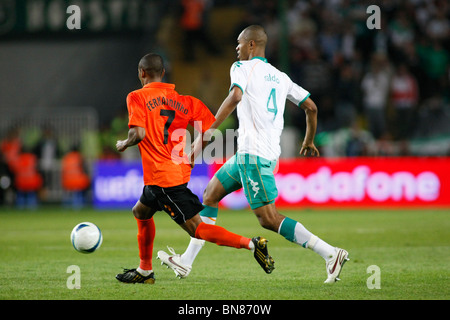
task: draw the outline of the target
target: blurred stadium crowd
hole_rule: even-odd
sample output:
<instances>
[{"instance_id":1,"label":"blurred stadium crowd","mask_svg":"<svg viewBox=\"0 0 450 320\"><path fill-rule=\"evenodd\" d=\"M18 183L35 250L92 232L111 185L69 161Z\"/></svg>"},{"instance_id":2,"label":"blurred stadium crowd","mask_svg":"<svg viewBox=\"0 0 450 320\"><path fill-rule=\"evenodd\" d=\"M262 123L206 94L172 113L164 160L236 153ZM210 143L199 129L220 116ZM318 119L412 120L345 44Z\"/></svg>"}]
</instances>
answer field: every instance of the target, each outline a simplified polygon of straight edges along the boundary
<instances>
[{"instance_id":1,"label":"blurred stadium crowd","mask_svg":"<svg viewBox=\"0 0 450 320\"><path fill-rule=\"evenodd\" d=\"M208 55L219 55L222 48L213 35L209 33L210 15L217 7L232 6L241 8L240 21L234 27L234 36L225 45L232 46L241 29L250 24L260 24L265 27L269 40L266 55L269 62L287 72L294 81L309 91L319 110L319 124L316 143L321 149L323 156L359 156L450 155L450 3L445 0L394 0L390 1L318 0L309 1L301 0L278 1L272 0L229 1L193 0L169 1L167 15L176 13L177 27L184 32L186 53L182 58L184 64L191 64L195 59L193 45L196 39L206 45ZM58 179L65 190L74 194L69 201L75 206L83 202L82 195L89 187L89 164L86 169L83 163L98 159L117 159L122 156L113 150L117 139L125 137L127 130L127 116L125 108L110 122L102 125L95 138L98 142L94 158L68 146L63 149L49 128L41 128L32 145L25 143L18 127L13 128L1 138L0 202L7 201L5 190L16 189L18 205L34 204L38 201L34 192L45 189L53 165L50 158L59 162L62 174ZM286 131L293 129L295 140L291 145L295 149L299 144L305 124L304 114L300 108L286 108ZM367 6L377 4L381 10L381 29L367 29L366 21L370 14L366 12ZM165 48L167 64L171 65L175 59L169 48ZM287 49L283 50L282 35L286 31ZM298 150L281 154L294 157ZM132 158L139 158L137 153L123 155ZM188 20L191 13L197 20ZM234 61L223 61L229 66ZM201 91L197 97L203 99ZM33 191L30 199L25 198Z\"/></svg>"},{"instance_id":2,"label":"blurred stadium crowd","mask_svg":"<svg viewBox=\"0 0 450 320\"><path fill-rule=\"evenodd\" d=\"M410 140L449 135L450 105L449 97L450 55L450 2L443 0L352 1L348 0L312 1L289 1L287 12L287 21L289 40L289 74L293 80L311 92L311 98L318 104L319 114L318 143L325 147L324 154L332 156L394 155L416 154L410 148ZM280 46L278 41L281 30L277 1L255 1L249 2L245 24L256 23L264 25L269 37L268 58L275 66L279 60ZM381 29L368 29L366 22L369 15L365 10L372 4L378 5L381 10ZM300 128L305 124L301 112L293 113L292 124ZM447 148L443 154L450 152L450 143Z\"/></svg>"},{"instance_id":3,"label":"blurred stadium crowd","mask_svg":"<svg viewBox=\"0 0 450 320\"><path fill-rule=\"evenodd\" d=\"M210 56L216 56L226 50L234 49L237 37L241 30L251 24L260 24L265 27L269 40L266 53L269 62L287 72L294 81L308 90L319 109L319 121L317 141L325 156L358 156L445 155L450 153L450 31L450 4L444 0L396 0L392 1L318 0L314 1L296 0L283 1L267 0L236 1L185 0L173 2L168 11L179 20L175 23L185 32L182 45L184 64L191 64L195 59L195 46L200 47ZM240 21L235 25L231 39L217 39L211 30L213 10L219 6L235 6L241 9ZM305 128L304 112L297 108L285 108L286 129L296 131L293 148L297 147ZM375 4L381 9L380 29L367 28L368 7ZM214 88L191 93L208 103L208 91L218 91ZM170 66L176 55L167 48L166 60ZM114 119L111 128L116 133L120 120ZM296 157L296 152L284 152L281 156ZM285 50L282 41L284 31L287 41ZM210 106L214 112L221 103L219 99L217 105ZM233 62L224 59L224 63L228 66ZM228 124L232 128L236 128L236 122ZM193 16L197 19L187 19Z\"/></svg>"}]
</instances>

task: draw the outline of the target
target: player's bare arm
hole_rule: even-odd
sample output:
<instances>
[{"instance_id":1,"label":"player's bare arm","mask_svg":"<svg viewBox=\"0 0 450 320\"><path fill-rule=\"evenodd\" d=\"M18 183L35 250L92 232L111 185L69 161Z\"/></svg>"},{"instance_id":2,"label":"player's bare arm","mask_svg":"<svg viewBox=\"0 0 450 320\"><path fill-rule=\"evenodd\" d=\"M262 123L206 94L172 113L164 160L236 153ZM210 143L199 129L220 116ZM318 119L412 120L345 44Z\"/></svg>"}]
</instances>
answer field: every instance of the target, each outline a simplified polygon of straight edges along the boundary
<instances>
[{"instance_id":1,"label":"player's bare arm","mask_svg":"<svg viewBox=\"0 0 450 320\"><path fill-rule=\"evenodd\" d=\"M191 152L189 156L191 167L194 167L194 161L200 152L200 151L204 149L211 139L213 135L215 130L225 121L236 108L236 107L241 100L243 94L240 88L235 85L230 91L228 95L222 103L218 111L215 116L216 120L211 126L203 135L199 135L193 143L191 148Z\"/></svg>"},{"instance_id":2,"label":"player's bare arm","mask_svg":"<svg viewBox=\"0 0 450 320\"><path fill-rule=\"evenodd\" d=\"M301 147L300 154L306 156L309 152L313 156L318 156L320 155L318 150L314 144L314 139L317 127L317 116L318 110L316 105L313 100L308 97L300 106L305 112L306 116L306 122L307 124L305 137Z\"/></svg>"},{"instance_id":3,"label":"player's bare arm","mask_svg":"<svg viewBox=\"0 0 450 320\"><path fill-rule=\"evenodd\" d=\"M128 138L124 140L118 140L116 144L116 148L119 152L123 152L124 151L129 147L137 144L142 141L145 137L145 130L144 128L135 126L135 127L130 128L128 132Z\"/></svg>"},{"instance_id":4,"label":"player's bare arm","mask_svg":"<svg viewBox=\"0 0 450 320\"><path fill-rule=\"evenodd\" d=\"M230 90L228 95L223 102L220 107L215 117L216 121L211 125L210 130L214 130L218 128L229 116L236 108L238 104L242 99L243 92L239 87L235 86ZM212 134L208 137L211 138Z\"/></svg>"}]
</instances>

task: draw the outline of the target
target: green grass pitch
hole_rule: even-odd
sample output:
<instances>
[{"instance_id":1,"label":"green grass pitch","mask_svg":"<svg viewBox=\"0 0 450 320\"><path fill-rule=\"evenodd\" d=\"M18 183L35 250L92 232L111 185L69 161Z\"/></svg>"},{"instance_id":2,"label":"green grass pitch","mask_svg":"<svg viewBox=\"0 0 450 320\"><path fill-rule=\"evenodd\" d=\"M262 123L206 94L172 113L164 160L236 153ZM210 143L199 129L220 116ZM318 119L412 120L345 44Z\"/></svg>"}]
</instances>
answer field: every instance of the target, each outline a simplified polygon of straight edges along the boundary
<instances>
[{"instance_id":1,"label":"green grass pitch","mask_svg":"<svg viewBox=\"0 0 450 320\"><path fill-rule=\"evenodd\" d=\"M181 280L177 279L172 271L162 266L156 258L157 251L166 249L167 244L182 254L189 241L189 236L163 213L155 214L156 232L153 266L156 277L155 285L129 285L120 283L114 278L123 268L136 268L139 262L136 236L136 223L130 211L103 211L91 209L76 211L50 207L32 211L0 209L0 300L141 300L403 300L420 299L446 300L450 298L450 209L400 210L280 210L286 215L301 222L312 232L331 244L348 249L350 260L345 266L341 275L341 281L330 286L322 283L326 278L324 260L311 251L289 242L277 234L261 228L250 210L235 211L219 210L218 223L231 231L250 237L260 235L269 239L269 251L275 260L275 271L269 275L264 273L249 251L222 247L207 243L199 255L188 278ZM74 250L69 239L72 228L78 223L85 221L96 223L102 230L104 238L101 248L92 254L81 254ZM66 271L71 264L80 267L80 289L68 289L67 282L71 274ZM372 266L378 266L379 273L370 272Z\"/></svg>"}]
</instances>

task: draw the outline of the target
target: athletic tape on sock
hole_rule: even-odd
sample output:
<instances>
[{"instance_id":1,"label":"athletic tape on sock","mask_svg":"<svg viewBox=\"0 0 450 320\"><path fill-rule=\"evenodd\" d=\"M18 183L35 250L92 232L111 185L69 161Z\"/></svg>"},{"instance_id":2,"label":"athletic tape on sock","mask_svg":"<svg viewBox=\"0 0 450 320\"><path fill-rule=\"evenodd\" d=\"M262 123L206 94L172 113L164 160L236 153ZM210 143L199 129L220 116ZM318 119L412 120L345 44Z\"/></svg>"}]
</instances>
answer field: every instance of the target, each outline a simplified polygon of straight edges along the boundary
<instances>
[{"instance_id":1,"label":"athletic tape on sock","mask_svg":"<svg viewBox=\"0 0 450 320\"><path fill-rule=\"evenodd\" d=\"M312 235L307 245L308 248L313 249L319 238L317 236L313 235Z\"/></svg>"}]
</instances>

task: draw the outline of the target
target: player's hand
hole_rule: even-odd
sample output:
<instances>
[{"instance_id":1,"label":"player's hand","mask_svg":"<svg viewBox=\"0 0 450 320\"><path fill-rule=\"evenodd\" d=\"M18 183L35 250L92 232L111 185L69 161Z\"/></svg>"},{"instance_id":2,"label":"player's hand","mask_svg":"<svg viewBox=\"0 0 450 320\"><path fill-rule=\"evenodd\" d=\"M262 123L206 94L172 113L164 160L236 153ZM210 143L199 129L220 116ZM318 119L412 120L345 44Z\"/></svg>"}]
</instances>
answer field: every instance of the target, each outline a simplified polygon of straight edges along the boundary
<instances>
[{"instance_id":1,"label":"player's hand","mask_svg":"<svg viewBox=\"0 0 450 320\"><path fill-rule=\"evenodd\" d=\"M128 146L127 145L127 140L118 140L116 144L116 147L117 151L122 152L126 150Z\"/></svg>"},{"instance_id":2,"label":"player's hand","mask_svg":"<svg viewBox=\"0 0 450 320\"><path fill-rule=\"evenodd\" d=\"M308 153L312 156L320 156L320 154L314 143L306 144L308 143L303 143L300 151L299 154L303 156L307 156L308 154Z\"/></svg>"}]
</instances>

